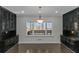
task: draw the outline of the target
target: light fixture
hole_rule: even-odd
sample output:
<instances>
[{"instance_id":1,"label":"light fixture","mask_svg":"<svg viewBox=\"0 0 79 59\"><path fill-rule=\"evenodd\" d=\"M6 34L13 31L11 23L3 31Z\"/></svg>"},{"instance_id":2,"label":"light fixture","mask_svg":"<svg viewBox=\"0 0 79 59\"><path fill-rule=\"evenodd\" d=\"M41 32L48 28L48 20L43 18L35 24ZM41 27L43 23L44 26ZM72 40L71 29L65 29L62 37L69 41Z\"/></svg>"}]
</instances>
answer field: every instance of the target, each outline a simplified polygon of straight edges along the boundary
<instances>
[{"instance_id":1,"label":"light fixture","mask_svg":"<svg viewBox=\"0 0 79 59\"><path fill-rule=\"evenodd\" d=\"M74 27L76 31L78 28L78 22L74 22Z\"/></svg>"},{"instance_id":2,"label":"light fixture","mask_svg":"<svg viewBox=\"0 0 79 59\"><path fill-rule=\"evenodd\" d=\"M58 13L58 11L55 12Z\"/></svg>"},{"instance_id":3,"label":"light fixture","mask_svg":"<svg viewBox=\"0 0 79 59\"><path fill-rule=\"evenodd\" d=\"M72 35L74 32L75 31L72 31Z\"/></svg>"},{"instance_id":4,"label":"light fixture","mask_svg":"<svg viewBox=\"0 0 79 59\"><path fill-rule=\"evenodd\" d=\"M38 13L40 14L41 12L39 9Z\"/></svg>"},{"instance_id":5,"label":"light fixture","mask_svg":"<svg viewBox=\"0 0 79 59\"><path fill-rule=\"evenodd\" d=\"M40 17L42 16L40 14L39 19L37 19L38 24L39 23L43 23L44 20Z\"/></svg>"},{"instance_id":6,"label":"light fixture","mask_svg":"<svg viewBox=\"0 0 79 59\"><path fill-rule=\"evenodd\" d=\"M21 13L24 13L24 10L22 10Z\"/></svg>"},{"instance_id":7,"label":"light fixture","mask_svg":"<svg viewBox=\"0 0 79 59\"><path fill-rule=\"evenodd\" d=\"M41 12L42 14L41 8L43 7L39 6L38 9L39 7L38 14L39 15L38 18L34 18L34 22L35 21L39 23L42 23L47 20L46 18L42 17Z\"/></svg>"},{"instance_id":8,"label":"light fixture","mask_svg":"<svg viewBox=\"0 0 79 59\"><path fill-rule=\"evenodd\" d=\"M38 23L43 23L43 20L37 20Z\"/></svg>"},{"instance_id":9,"label":"light fixture","mask_svg":"<svg viewBox=\"0 0 79 59\"><path fill-rule=\"evenodd\" d=\"M37 20L38 23L43 23L44 19L43 21L41 14L41 9L42 7L40 5L39 9L38 14L39 12L39 18Z\"/></svg>"}]
</instances>

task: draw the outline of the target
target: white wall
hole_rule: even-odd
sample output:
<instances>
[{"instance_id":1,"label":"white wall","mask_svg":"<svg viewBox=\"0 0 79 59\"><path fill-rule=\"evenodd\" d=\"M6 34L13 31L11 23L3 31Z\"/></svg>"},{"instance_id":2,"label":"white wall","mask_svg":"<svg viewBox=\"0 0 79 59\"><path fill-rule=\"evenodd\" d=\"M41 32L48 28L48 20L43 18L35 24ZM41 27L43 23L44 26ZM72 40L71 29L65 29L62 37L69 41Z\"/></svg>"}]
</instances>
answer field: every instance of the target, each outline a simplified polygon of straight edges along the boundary
<instances>
[{"instance_id":1,"label":"white wall","mask_svg":"<svg viewBox=\"0 0 79 59\"><path fill-rule=\"evenodd\" d=\"M46 37L42 36L26 36L25 28L26 24L26 20L27 21L33 20L33 17L19 16L17 16L17 34L19 34L19 43L60 43L60 36L62 33L62 16L58 16L48 17L46 18L53 23L53 36L44 36ZM37 39L42 39L40 40Z\"/></svg>"}]
</instances>

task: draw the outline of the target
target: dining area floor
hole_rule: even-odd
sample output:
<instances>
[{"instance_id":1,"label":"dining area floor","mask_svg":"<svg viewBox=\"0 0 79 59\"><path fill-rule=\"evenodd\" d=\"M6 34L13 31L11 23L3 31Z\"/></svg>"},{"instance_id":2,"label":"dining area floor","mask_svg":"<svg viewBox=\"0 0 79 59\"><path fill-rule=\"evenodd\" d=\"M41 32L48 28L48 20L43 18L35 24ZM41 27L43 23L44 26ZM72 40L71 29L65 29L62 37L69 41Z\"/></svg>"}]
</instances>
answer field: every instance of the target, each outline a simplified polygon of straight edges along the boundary
<instances>
[{"instance_id":1,"label":"dining area floor","mask_svg":"<svg viewBox=\"0 0 79 59\"><path fill-rule=\"evenodd\" d=\"M62 43L63 44L60 44L56 43L58 44L54 43L49 44L51 43L47 44L17 44L8 50L6 53L76 53L73 51Z\"/></svg>"}]
</instances>

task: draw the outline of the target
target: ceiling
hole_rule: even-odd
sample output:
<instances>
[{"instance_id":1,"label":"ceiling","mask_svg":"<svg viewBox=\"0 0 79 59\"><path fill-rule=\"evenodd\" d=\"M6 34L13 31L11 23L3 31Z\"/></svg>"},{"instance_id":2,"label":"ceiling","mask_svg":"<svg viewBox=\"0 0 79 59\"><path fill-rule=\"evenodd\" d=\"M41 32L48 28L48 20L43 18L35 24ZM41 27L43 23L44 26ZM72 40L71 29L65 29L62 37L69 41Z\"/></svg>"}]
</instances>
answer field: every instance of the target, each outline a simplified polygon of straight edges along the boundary
<instances>
[{"instance_id":1,"label":"ceiling","mask_svg":"<svg viewBox=\"0 0 79 59\"><path fill-rule=\"evenodd\" d=\"M42 6L41 13L41 14L43 17L54 16L60 16L65 13L78 7L76 6ZM38 16L40 14L38 13L39 9L38 6L4 6L4 7L13 12L17 14L17 15L21 15L32 16ZM56 13L57 10L58 13Z\"/></svg>"}]
</instances>

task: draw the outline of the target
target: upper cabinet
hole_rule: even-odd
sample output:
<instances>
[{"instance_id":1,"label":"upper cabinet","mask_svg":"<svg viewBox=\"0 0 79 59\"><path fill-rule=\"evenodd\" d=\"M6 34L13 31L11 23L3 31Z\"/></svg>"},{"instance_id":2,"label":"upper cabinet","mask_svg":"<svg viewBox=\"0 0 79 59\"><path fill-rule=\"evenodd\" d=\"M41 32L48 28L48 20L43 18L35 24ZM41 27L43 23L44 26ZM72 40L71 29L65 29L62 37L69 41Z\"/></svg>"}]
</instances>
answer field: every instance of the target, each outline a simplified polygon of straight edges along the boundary
<instances>
[{"instance_id":1,"label":"upper cabinet","mask_svg":"<svg viewBox=\"0 0 79 59\"><path fill-rule=\"evenodd\" d=\"M0 32L9 31L17 30L16 29L16 14L15 14L8 10L2 7L0 7Z\"/></svg>"},{"instance_id":2,"label":"upper cabinet","mask_svg":"<svg viewBox=\"0 0 79 59\"><path fill-rule=\"evenodd\" d=\"M9 19L10 23L9 21L10 25L10 30L15 30L16 28L16 15L12 13L10 13L10 21Z\"/></svg>"},{"instance_id":3,"label":"upper cabinet","mask_svg":"<svg viewBox=\"0 0 79 59\"><path fill-rule=\"evenodd\" d=\"M79 15L78 17L79 13L79 8L77 8L63 15L63 30L68 30L79 31Z\"/></svg>"}]
</instances>

